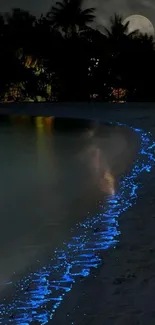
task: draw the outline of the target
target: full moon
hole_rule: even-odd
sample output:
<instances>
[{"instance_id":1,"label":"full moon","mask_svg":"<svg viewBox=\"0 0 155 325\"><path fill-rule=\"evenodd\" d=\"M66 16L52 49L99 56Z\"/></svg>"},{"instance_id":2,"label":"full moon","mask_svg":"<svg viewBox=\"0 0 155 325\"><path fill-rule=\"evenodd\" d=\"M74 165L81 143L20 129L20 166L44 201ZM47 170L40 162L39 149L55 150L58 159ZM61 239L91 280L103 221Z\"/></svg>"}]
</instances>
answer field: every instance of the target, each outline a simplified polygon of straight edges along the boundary
<instances>
[{"instance_id":1,"label":"full moon","mask_svg":"<svg viewBox=\"0 0 155 325\"><path fill-rule=\"evenodd\" d=\"M133 31L138 29L140 33L144 34L148 34L150 37L150 35L154 36L155 35L155 31L153 25L150 21L149 19L144 16L140 15L132 15L128 17L123 21L123 24L127 23L129 21L128 29L128 33L134 32Z\"/></svg>"}]
</instances>

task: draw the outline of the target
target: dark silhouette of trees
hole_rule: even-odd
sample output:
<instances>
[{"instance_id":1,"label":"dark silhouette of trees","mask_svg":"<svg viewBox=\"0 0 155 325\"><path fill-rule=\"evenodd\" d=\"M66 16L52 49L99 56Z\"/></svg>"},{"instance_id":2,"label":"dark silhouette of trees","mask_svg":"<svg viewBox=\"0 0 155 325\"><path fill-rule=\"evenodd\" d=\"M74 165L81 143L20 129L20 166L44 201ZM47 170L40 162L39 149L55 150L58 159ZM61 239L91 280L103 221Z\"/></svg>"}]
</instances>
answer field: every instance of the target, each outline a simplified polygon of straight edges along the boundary
<instances>
[{"instance_id":1,"label":"dark silhouette of trees","mask_svg":"<svg viewBox=\"0 0 155 325\"><path fill-rule=\"evenodd\" d=\"M33 44L34 39L33 38L36 18L27 11L16 8L14 9L13 9L11 13L9 13L5 14L6 28L6 34L9 44L10 48L11 48L15 51L20 50L18 49L23 49L24 54L26 55L31 53L31 48Z\"/></svg>"},{"instance_id":2,"label":"dark silhouette of trees","mask_svg":"<svg viewBox=\"0 0 155 325\"><path fill-rule=\"evenodd\" d=\"M90 27L95 17L95 8L83 9L83 0L62 0L62 2L57 2L45 16L41 15L38 19L26 11L16 8L9 13L4 15L0 15L0 99L7 101L22 101L26 100L41 101L83 101L96 100L111 101L113 90L119 94L119 89L124 89L126 93L126 98L128 101L155 100L154 89L155 59L155 50L153 37L146 34L142 34L137 30L128 34L128 28L129 22L123 24L123 16L116 14L110 18L110 28L104 28L104 34Z\"/></svg>"},{"instance_id":3,"label":"dark silhouette of trees","mask_svg":"<svg viewBox=\"0 0 155 325\"><path fill-rule=\"evenodd\" d=\"M88 54L89 40L87 40L85 33L89 28L87 24L92 22L94 18L94 8L82 9L83 0L64 0L61 2L56 2L56 6L51 8L51 11L47 14L47 18L51 27L61 32L64 38L62 48L63 46L63 57L62 54L58 64L59 67L57 73L56 71L58 77L60 94L59 99L62 100L72 101L73 100L85 100L89 98L88 91L88 65L89 61Z\"/></svg>"},{"instance_id":4,"label":"dark silhouette of trees","mask_svg":"<svg viewBox=\"0 0 155 325\"><path fill-rule=\"evenodd\" d=\"M123 16L115 13L113 17L112 15L110 18L110 29L104 27L104 29L109 39L109 40L120 41L122 42L125 38L126 40L126 36L131 37L135 36L140 31L137 29L132 32L128 32L129 21L127 21L124 25L123 20Z\"/></svg>"},{"instance_id":5,"label":"dark silhouette of trees","mask_svg":"<svg viewBox=\"0 0 155 325\"><path fill-rule=\"evenodd\" d=\"M56 2L56 6L52 6L51 10L47 13L47 17L50 23L53 27L58 29L63 32L66 37L69 37L75 33L77 33L85 28L87 24L93 22L94 18L95 18L94 13L95 9L94 8L90 8L83 10L82 8L83 0L64 0L61 2Z\"/></svg>"},{"instance_id":6,"label":"dark silhouette of trees","mask_svg":"<svg viewBox=\"0 0 155 325\"><path fill-rule=\"evenodd\" d=\"M130 40L132 41L134 36L138 34L138 29L131 33L128 33L128 29L129 21L125 24L123 24L123 17L120 15L115 14L114 17L110 17L110 27L109 29L105 27L104 27L107 40L107 45L109 53L108 54L108 64L107 62L108 70L107 83L109 87L120 88L122 88L120 87L126 88L125 80L124 75L124 64L126 64L126 51L128 47Z\"/></svg>"},{"instance_id":7,"label":"dark silhouette of trees","mask_svg":"<svg viewBox=\"0 0 155 325\"><path fill-rule=\"evenodd\" d=\"M153 92L151 92L154 67L154 46L153 37L151 36L141 34L138 30L133 31L132 33L128 33L128 28L129 22L123 25L123 17L116 14L110 18L110 29L105 28L107 39L107 47L109 51L109 55L108 56L109 60L107 64L108 68L107 84L111 88L122 88L127 90L128 96L128 100L138 100L148 98L152 98Z\"/></svg>"},{"instance_id":8,"label":"dark silhouette of trees","mask_svg":"<svg viewBox=\"0 0 155 325\"><path fill-rule=\"evenodd\" d=\"M155 63L154 65L155 59L154 42L152 36L144 35L141 34L133 40L128 48L128 52L126 54L126 59L128 64L124 65L125 72L126 76L126 84L130 94L129 99L136 101L150 101L154 100L154 85Z\"/></svg>"}]
</instances>

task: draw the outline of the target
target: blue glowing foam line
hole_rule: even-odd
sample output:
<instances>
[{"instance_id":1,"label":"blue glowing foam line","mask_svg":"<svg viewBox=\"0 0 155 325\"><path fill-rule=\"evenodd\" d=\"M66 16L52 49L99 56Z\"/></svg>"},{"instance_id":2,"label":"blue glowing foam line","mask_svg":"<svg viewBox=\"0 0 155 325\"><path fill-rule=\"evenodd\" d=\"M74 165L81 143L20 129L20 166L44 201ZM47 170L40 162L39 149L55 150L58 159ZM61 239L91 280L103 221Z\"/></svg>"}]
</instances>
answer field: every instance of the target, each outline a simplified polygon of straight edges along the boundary
<instances>
[{"instance_id":1,"label":"blue glowing foam line","mask_svg":"<svg viewBox=\"0 0 155 325\"><path fill-rule=\"evenodd\" d=\"M9 302L6 298L0 306L0 324L5 325L13 324L14 325L29 325L33 322L37 321L39 325L47 324L49 320L53 318L55 311L59 307L67 292L71 290L74 283L82 277L87 277L93 268L97 268L103 262L100 256L100 252L116 246L120 232L118 228L118 217L130 207L136 203L138 189L141 184L137 181L137 176L144 171L150 172L152 167L155 163L155 156L154 151L155 143L152 139L151 134L139 129L132 128L135 132L139 132L141 143L139 154L135 164L130 175L126 176L121 180L119 194L109 197L106 208L102 207L102 213L99 213L92 217L89 217L83 222L78 223L75 230L71 230L72 235L71 239L68 243L64 243L62 250L55 250L55 255L48 265L41 267L40 270L31 273L26 277L18 282L15 286L14 293ZM126 125L118 123L118 125Z\"/></svg>"}]
</instances>

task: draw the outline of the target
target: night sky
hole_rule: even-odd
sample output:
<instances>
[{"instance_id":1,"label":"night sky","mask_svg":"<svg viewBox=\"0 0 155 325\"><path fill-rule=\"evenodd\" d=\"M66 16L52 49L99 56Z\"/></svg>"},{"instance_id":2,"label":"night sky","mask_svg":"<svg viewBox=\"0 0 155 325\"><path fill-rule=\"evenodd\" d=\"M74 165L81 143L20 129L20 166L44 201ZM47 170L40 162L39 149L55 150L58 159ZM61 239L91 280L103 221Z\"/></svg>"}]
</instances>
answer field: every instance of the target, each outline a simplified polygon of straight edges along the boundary
<instances>
[{"instance_id":1,"label":"night sky","mask_svg":"<svg viewBox=\"0 0 155 325\"><path fill-rule=\"evenodd\" d=\"M125 18L132 14L138 14L146 16L153 24L155 27L155 0L84 0L84 7L92 6L97 8L96 15L97 16L96 21L96 25L106 25L108 19L114 12L121 13ZM0 0L0 11L5 12L10 11L11 8L20 8L28 10L38 16L42 13L46 13L51 6L52 2L51 0Z\"/></svg>"}]
</instances>

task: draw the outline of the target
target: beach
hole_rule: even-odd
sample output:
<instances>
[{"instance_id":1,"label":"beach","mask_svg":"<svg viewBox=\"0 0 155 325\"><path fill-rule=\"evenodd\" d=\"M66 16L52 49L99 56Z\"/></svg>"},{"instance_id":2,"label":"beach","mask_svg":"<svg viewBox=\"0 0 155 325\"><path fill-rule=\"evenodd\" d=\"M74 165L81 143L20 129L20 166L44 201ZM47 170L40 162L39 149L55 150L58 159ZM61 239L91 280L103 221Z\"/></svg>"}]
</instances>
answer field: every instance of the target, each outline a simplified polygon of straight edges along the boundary
<instances>
[{"instance_id":1,"label":"beach","mask_svg":"<svg viewBox=\"0 0 155 325\"><path fill-rule=\"evenodd\" d=\"M154 232L155 222L154 205L155 201L153 193L154 189L155 172L153 178L149 179L146 188L141 191L141 198L137 200L137 204L122 215L119 220L119 226L121 233L120 238L120 242L115 248L108 251L104 254L103 265L87 279L83 280L75 286L64 302L56 313L55 317L50 324L69 324L82 325L89 324L94 325L115 324L119 325L138 324L143 325L147 323L154 325L155 310L154 299L155 277L155 243Z\"/></svg>"},{"instance_id":2,"label":"beach","mask_svg":"<svg viewBox=\"0 0 155 325\"><path fill-rule=\"evenodd\" d=\"M66 294L58 309L57 309L53 318L49 323L55 325L123 325L143 325L147 323L150 325L154 325L155 310L154 297L155 275L155 240L154 236L155 220L155 206L154 191L155 167L152 168L150 173L140 173L138 181L142 184L137 192L136 204L129 208L119 216L118 221L120 234L119 241L116 246L102 252L101 251L102 263L97 269L93 269L88 277L81 277L73 286L72 290ZM155 139L154 122L155 115L154 110L144 110L132 111L126 110L125 115L122 109L112 111L102 114L96 112L96 118L106 122L110 122L114 123L119 122L137 128L141 128L147 132L152 132L152 139Z\"/></svg>"},{"instance_id":3,"label":"beach","mask_svg":"<svg viewBox=\"0 0 155 325\"><path fill-rule=\"evenodd\" d=\"M57 312L51 324L95 325L137 325L154 324L155 312L154 294L155 282L155 238L154 234L155 224L155 199L154 194L155 168L153 168L150 174L143 175L142 180L143 186L139 191L136 205L123 214L119 217L120 241L115 249L111 249L104 254L103 261L103 265L87 279L81 281L66 298ZM118 114L113 114L118 121L137 127L141 127L155 135L154 128L154 112L148 111L139 112L128 112L124 117Z\"/></svg>"}]
</instances>

